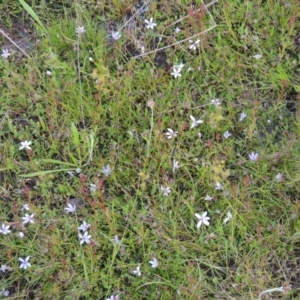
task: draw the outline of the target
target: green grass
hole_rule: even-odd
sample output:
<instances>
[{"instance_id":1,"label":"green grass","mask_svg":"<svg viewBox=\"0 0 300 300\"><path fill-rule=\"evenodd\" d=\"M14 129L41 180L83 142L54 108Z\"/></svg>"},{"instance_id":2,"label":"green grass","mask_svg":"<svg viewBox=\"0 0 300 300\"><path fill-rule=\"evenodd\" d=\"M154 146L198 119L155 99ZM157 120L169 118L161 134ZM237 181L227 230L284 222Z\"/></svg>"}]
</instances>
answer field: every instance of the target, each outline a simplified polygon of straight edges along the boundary
<instances>
[{"instance_id":1,"label":"green grass","mask_svg":"<svg viewBox=\"0 0 300 300\"><path fill-rule=\"evenodd\" d=\"M16 23L31 23L35 34L33 51L26 50L29 58L23 56L1 35L0 42L12 55L0 59L1 89L0 126L1 154L0 179L1 183L0 224L12 231L6 235L0 232L0 264L10 268L4 272L0 270L0 288L9 292L7 299L106 299L118 294L120 299L259 299L259 294L265 290L283 286L286 292L269 293L276 299L298 299L299 273L299 146L300 121L299 116L299 54L300 14L298 1L273 0L257 1L220 0L209 7L209 14L191 9L192 1L151 1L146 12L137 5L138 1L53 1L47 6L44 1L27 0L27 6L6 1L0 5L0 28L17 43L19 36L13 31ZM84 221L91 225L87 233L92 236L90 243L80 244L78 228ZM198 37L201 41L196 51L189 49L189 40L173 45L207 30ZM197 228L198 219L205 211L211 224ZM178 79L172 76L173 65L185 64ZM153 30L145 28L144 20L152 17L157 25ZM21 270L19 258L29 257L30 267ZM34 224L22 224L25 213L34 215ZM115 42L111 37L112 32L121 28L121 38ZM192 129L190 115L204 122ZM77 204L75 213L65 212L68 203ZM169 140L166 136L168 127L179 133ZM20 142L31 141L30 149L19 149ZM258 153L258 161L251 161L248 155L253 152ZM158 259L158 268L151 268L149 260ZM77 26L84 26L85 33L75 35ZM169 187L171 191L166 197L160 187ZM111 174L105 176L103 168L111 167ZM179 169L172 168L174 160L179 161ZM232 213L232 219L223 223L228 213ZM220 105L214 106L211 99L219 99ZM132 273L139 265L141 276ZM218 182L223 185L223 190L215 190ZM22 210L24 203L29 205L30 211ZM227 139L222 135L227 131L232 135ZM240 113L246 113L247 117L241 121ZM116 234L121 243L112 242ZM96 191L91 191L90 184L96 185ZM141 46L148 55L141 56ZM207 195L214 198L210 201L204 200ZM173 33L177 26L181 32ZM202 1L196 1L198 9Z\"/></svg>"}]
</instances>

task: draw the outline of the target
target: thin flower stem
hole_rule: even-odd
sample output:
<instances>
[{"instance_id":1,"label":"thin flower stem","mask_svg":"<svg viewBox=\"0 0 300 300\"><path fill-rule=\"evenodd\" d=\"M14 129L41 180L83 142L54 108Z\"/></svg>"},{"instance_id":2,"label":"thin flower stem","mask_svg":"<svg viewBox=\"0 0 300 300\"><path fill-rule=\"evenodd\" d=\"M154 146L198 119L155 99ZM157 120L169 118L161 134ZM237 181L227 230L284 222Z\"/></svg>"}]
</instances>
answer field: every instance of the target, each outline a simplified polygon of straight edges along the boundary
<instances>
[{"instance_id":1,"label":"thin flower stem","mask_svg":"<svg viewBox=\"0 0 300 300\"><path fill-rule=\"evenodd\" d=\"M147 157L149 157L150 153L151 137L152 137L154 117L153 111L153 107L151 107L151 124L149 136L147 151Z\"/></svg>"},{"instance_id":2,"label":"thin flower stem","mask_svg":"<svg viewBox=\"0 0 300 300\"><path fill-rule=\"evenodd\" d=\"M30 56L21 48L5 33L2 29L0 29L0 33L4 36L16 47L28 58L30 58Z\"/></svg>"}]
</instances>

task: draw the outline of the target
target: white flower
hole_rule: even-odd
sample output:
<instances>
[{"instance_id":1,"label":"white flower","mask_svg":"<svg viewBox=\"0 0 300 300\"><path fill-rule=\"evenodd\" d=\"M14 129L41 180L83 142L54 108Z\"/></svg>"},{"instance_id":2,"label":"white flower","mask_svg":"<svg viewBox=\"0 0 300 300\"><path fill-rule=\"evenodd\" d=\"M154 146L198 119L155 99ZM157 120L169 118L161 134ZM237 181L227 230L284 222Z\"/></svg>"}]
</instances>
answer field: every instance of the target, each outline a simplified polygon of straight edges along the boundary
<instances>
[{"instance_id":1,"label":"white flower","mask_svg":"<svg viewBox=\"0 0 300 300\"><path fill-rule=\"evenodd\" d=\"M253 56L253 58L258 59L259 59L263 56L259 54L257 54Z\"/></svg>"},{"instance_id":2,"label":"white flower","mask_svg":"<svg viewBox=\"0 0 300 300\"><path fill-rule=\"evenodd\" d=\"M85 32L85 30L84 26L78 26L76 29L76 34L81 34Z\"/></svg>"},{"instance_id":3,"label":"white flower","mask_svg":"<svg viewBox=\"0 0 300 300\"><path fill-rule=\"evenodd\" d=\"M111 295L110 298L105 299L108 300L119 300L119 295L113 296L115 295Z\"/></svg>"},{"instance_id":4,"label":"white flower","mask_svg":"<svg viewBox=\"0 0 300 300\"><path fill-rule=\"evenodd\" d=\"M158 260L154 257L153 256L152 260L149 261L150 265L151 263L151 268L157 268L159 264Z\"/></svg>"},{"instance_id":5,"label":"white flower","mask_svg":"<svg viewBox=\"0 0 300 300\"><path fill-rule=\"evenodd\" d=\"M180 75L181 70L174 67L173 68L173 72L171 73L172 77L173 75L176 80L177 77L181 77L181 73Z\"/></svg>"},{"instance_id":6,"label":"white flower","mask_svg":"<svg viewBox=\"0 0 300 300\"><path fill-rule=\"evenodd\" d=\"M31 267L31 264L28 262L30 258L30 256L27 256L27 257L23 259L24 258L19 258L20 263L21 261L20 268L21 269L25 269L25 270L29 267Z\"/></svg>"},{"instance_id":7,"label":"white flower","mask_svg":"<svg viewBox=\"0 0 300 300\"><path fill-rule=\"evenodd\" d=\"M96 192L97 188L96 184L90 184L90 191L92 192Z\"/></svg>"},{"instance_id":8,"label":"white flower","mask_svg":"<svg viewBox=\"0 0 300 300\"><path fill-rule=\"evenodd\" d=\"M11 271L12 269L13 268L6 266L8 265L1 265L0 270L1 272L5 273L7 271Z\"/></svg>"},{"instance_id":9,"label":"white flower","mask_svg":"<svg viewBox=\"0 0 300 300\"><path fill-rule=\"evenodd\" d=\"M19 238L24 238L24 233L22 232L18 232L18 234L17 234Z\"/></svg>"},{"instance_id":10,"label":"white flower","mask_svg":"<svg viewBox=\"0 0 300 300\"><path fill-rule=\"evenodd\" d=\"M212 104L216 106L220 106L221 104L220 100L218 99L213 99L211 100L211 104Z\"/></svg>"},{"instance_id":11,"label":"white flower","mask_svg":"<svg viewBox=\"0 0 300 300\"><path fill-rule=\"evenodd\" d=\"M64 208L67 213L74 213L76 210L76 205L71 205L73 204L68 203L66 207Z\"/></svg>"},{"instance_id":12,"label":"white flower","mask_svg":"<svg viewBox=\"0 0 300 300\"><path fill-rule=\"evenodd\" d=\"M28 140L25 141L20 143L21 145L19 148L19 150L26 149L27 150L31 150L31 147L30 146L32 142L30 141L26 141Z\"/></svg>"},{"instance_id":13,"label":"white flower","mask_svg":"<svg viewBox=\"0 0 300 300\"><path fill-rule=\"evenodd\" d=\"M171 191L170 187L165 187L161 186L161 191L163 192L164 196L168 196L168 195Z\"/></svg>"},{"instance_id":14,"label":"white flower","mask_svg":"<svg viewBox=\"0 0 300 300\"><path fill-rule=\"evenodd\" d=\"M191 114L190 116L191 121L192 119L192 123L190 127L191 129L198 126L199 124L203 123L203 120L199 119L200 120L196 120Z\"/></svg>"},{"instance_id":15,"label":"white flower","mask_svg":"<svg viewBox=\"0 0 300 300\"><path fill-rule=\"evenodd\" d=\"M87 234L89 233L87 232L86 230L82 236L82 234L78 234L78 235L80 239L80 244L82 245L84 243L89 244L91 241L90 240L92 236Z\"/></svg>"},{"instance_id":16,"label":"white flower","mask_svg":"<svg viewBox=\"0 0 300 300\"><path fill-rule=\"evenodd\" d=\"M258 153L252 152L248 155L250 160L253 161L257 161L258 159Z\"/></svg>"},{"instance_id":17,"label":"white flower","mask_svg":"<svg viewBox=\"0 0 300 300\"><path fill-rule=\"evenodd\" d=\"M183 69L184 65L181 61L181 63L177 65L174 65L173 68L175 68L179 70L180 71Z\"/></svg>"},{"instance_id":18,"label":"white flower","mask_svg":"<svg viewBox=\"0 0 300 300\"><path fill-rule=\"evenodd\" d=\"M3 49L2 52L1 57L4 57L5 59L9 58L7 57L11 55L8 50L9 49Z\"/></svg>"},{"instance_id":19,"label":"white flower","mask_svg":"<svg viewBox=\"0 0 300 300\"><path fill-rule=\"evenodd\" d=\"M112 38L115 40L117 40L121 38L121 35L119 31L113 31L112 34Z\"/></svg>"},{"instance_id":20,"label":"white flower","mask_svg":"<svg viewBox=\"0 0 300 300\"><path fill-rule=\"evenodd\" d=\"M213 197L208 195L209 194L207 194L204 199L204 200L209 201L213 200Z\"/></svg>"},{"instance_id":21,"label":"white flower","mask_svg":"<svg viewBox=\"0 0 300 300\"><path fill-rule=\"evenodd\" d=\"M216 182L215 187L216 190L222 190L223 189L223 185L219 182Z\"/></svg>"},{"instance_id":22,"label":"white flower","mask_svg":"<svg viewBox=\"0 0 300 300\"><path fill-rule=\"evenodd\" d=\"M21 207L21 211L25 211L23 210L29 211L30 210L29 205L30 204L24 204L22 208Z\"/></svg>"},{"instance_id":23,"label":"white flower","mask_svg":"<svg viewBox=\"0 0 300 300\"><path fill-rule=\"evenodd\" d=\"M157 26L157 24L153 22L153 18L151 17L149 21L147 20L145 20L146 25L147 23L146 28L149 29L154 29L155 26Z\"/></svg>"},{"instance_id":24,"label":"white flower","mask_svg":"<svg viewBox=\"0 0 300 300\"><path fill-rule=\"evenodd\" d=\"M2 289L0 292L0 297L1 295L4 296L9 296L9 291L5 289Z\"/></svg>"},{"instance_id":25,"label":"white flower","mask_svg":"<svg viewBox=\"0 0 300 300\"><path fill-rule=\"evenodd\" d=\"M134 274L135 274L135 275L140 277L141 275L140 266L137 266L137 268L131 272Z\"/></svg>"},{"instance_id":26,"label":"white flower","mask_svg":"<svg viewBox=\"0 0 300 300\"><path fill-rule=\"evenodd\" d=\"M278 182L282 182L283 180L282 174L281 173L277 173L275 177L276 181Z\"/></svg>"},{"instance_id":27,"label":"white flower","mask_svg":"<svg viewBox=\"0 0 300 300\"><path fill-rule=\"evenodd\" d=\"M196 213L195 215L198 220L199 220L197 224L197 228L200 228L203 223L204 225L208 226L211 224L209 223L210 217L207 217L207 211L206 211L201 215L200 215Z\"/></svg>"},{"instance_id":28,"label":"white flower","mask_svg":"<svg viewBox=\"0 0 300 300\"><path fill-rule=\"evenodd\" d=\"M112 171L109 164L107 165L106 166L102 168L101 172L107 177L111 175Z\"/></svg>"},{"instance_id":29,"label":"white flower","mask_svg":"<svg viewBox=\"0 0 300 300\"><path fill-rule=\"evenodd\" d=\"M113 239L112 238L112 242L116 244L116 245L120 245L121 243L118 237L118 235L115 235Z\"/></svg>"},{"instance_id":30,"label":"white flower","mask_svg":"<svg viewBox=\"0 0 300 300\"><path fill-rule=\"evenodd\" d=\"M176 170L177 169L181 166L179 166L179 162L178 161L174 159L173 162L172 170L174 174Z\"/></svg>"},{"instance_id":31,"label":"white flower","mask_svg":"<svg viewBox=\"0 0 300 300\"><path fill-rule=\"evenodd\" d=\"M75 171L76 171L77 174L81 173L82 169L81 171L81 168L77 167Z\"/></svg>"},{"instance_id":32,"label":"white flower","mask_svg":"<svg viewBox=\"0 0 300 300\"><path fill-rule=\"evenodd\" d=\"M11 227L9 225L5 225L3 222L0 230L0 234L1 233L4 235L6 235L12 231L8 229Z\"/></svg>"},{"instance_id":33,"label":"white flower","mask_svg":"<svg viewBox=\"0 0 300 300\"><path fill-rule=\"evenodd\" d=\"M227 214L223 222L225 224L230 220L232 219L232 215L231 212L227 212Z\"/></svg>"},{"instance_id":34,"label":"white flower","mask_svg":"<svg viewBox=\"0 0 300 300\"><path fill-rule=\"evenodd\" d=\"M176 35L177 34L181 31L180 28L176 27L175 30Z\"/></svg>"},{"instance_id":35,"label":"white flower","mask_svg":"<svg viewBox=\"0 0 300 300\"><path fill-rule=\"evenodd\" d=\"M191 40L189 40L189 42L191 45L190 44L189 49L195 51L196 50L198 45L200 42L200 40L198 39L194 42Z\"/></svg>"},{"instance_id":36,"label":"white flower","mask_svg":"<svg viewBox=\"0 0 300 300\"><path fill-rule=\"evenodd\" d=\"M178 132L176 131L171 130L173 129L167 128L167 131L169 132L165 133L168 139L170 139L177 136Z\"/></svg>"},{"instance_id":37,"label":"white flower","mask_svg":"<svg viewBox=\"0 0 300 300\"><path fill-rule=\"evenodd\" d=\"M52 74L52 72L48 70L46 71L46 75L50 77Z\"/></svg>"},{"instance_id":38,"label":"white flower","mask_svg":"<svg viewBox=\"0 0 300 300\"><path fill-rule=\"evenodd\" d=\"M23 222L21 223L24 225L28 223L34 224L35 223L33 219L34 218L34 214L28 215L30 214L25 214L24 218L23 216L22 218Z\"/></svg>"},{"instance_id":39,"label":"white flower","mask_svg":"<svg viewBox=\"0 0 300 300\"><path fill-rule=\"evenodd\" d=\"M239 121L243 121L247 116L246 112L245 114L243 111L240 115Z\"/></svg>"},{"instance_id":40,"label":"white flower","mask_svg":"<svg viewBox=\"0 0 300 300\"><path fill-rule=\"evenodd\" d=\"M86 232L91 225L86 223L84 220L83 223L79 226L78 230L83 230L81 231Z\"/></svg>"},{"instance_id":41,"label":"white flower","mask_svg":"<svg viewBox=\"0 0 300 300\"><path fill-rule=\"evenodd\" d=\"M231 136L231 133L229 131L225 131L227 132L224 132L223 137L227 139Z\"/></svg>"}]
</instances>

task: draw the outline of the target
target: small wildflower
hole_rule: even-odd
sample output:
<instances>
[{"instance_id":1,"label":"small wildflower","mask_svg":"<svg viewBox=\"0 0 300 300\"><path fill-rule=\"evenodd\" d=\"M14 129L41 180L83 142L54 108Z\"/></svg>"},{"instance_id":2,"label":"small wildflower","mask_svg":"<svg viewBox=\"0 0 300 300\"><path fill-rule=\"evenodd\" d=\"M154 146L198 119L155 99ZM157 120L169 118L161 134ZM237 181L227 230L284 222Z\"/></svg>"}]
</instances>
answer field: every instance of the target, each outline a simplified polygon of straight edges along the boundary
<instances>
[{"instance_id":1,"label":"small wildflower","mask_svg":"<svg viewBox=\"0 0 300 300\"><path fill-rule=\"evenodd\" d=\"M263 56L259 54L257 54L253 56L253 58L258 59L259 59Z\"/></svg>"},{"instance_id":2,"label":"small wildflower","mask_svg":"<svg viewBox=\"0 0 300 300\"><path fill-rule=\"evenodd\" d=\"M170 187L165 187L161 186L161 191L163 192L164 196L168 196L168 195L171 191Z\"/></svg>"},{"instance_id":3,"label":"small wildflower","mask_svg":"<svg viewBox=\"0 0 300 300\"><path fill-rule=\"evenodd\" d=\"M30 141L26 141L28 140L25 141L20 143L21 145L19 148L19 150L26 149L27 150L31 150L31 147L30 146L32 142Z\"/></svg>"},{"instance_id":4,"label":"small wildflower","mask_svg":"<svg viewBox=\"0 0 300 300\"><path fill-rule=\"evenodd\" d=\"M3 222L0 230L0 234L1 233L4 235L6 235L12 231L8 229L11 227L9 225L5 225Z\"/></svg>"},{"instance_id":5,"label":"small wildflower","mask_svg":"<svg viewBox=\"0 0 300 300\"><path fill-rule=\"evenodd\" d=\"M227 132L224 132L223 137L227 139L231 136L231 133L229 131L225 131Z\"/></svg>"},{"instance_id":6,"label":"small wildflower","mask_svg":"<svg viewBox=\"0 0 300 300\"><path fill-rule=\"evenodd\" d=\"M78 26L76 29L76 34L81 34L85 32L85 30L84 26Z\"/></svg>"},{"instance_id":7,"label":"small wildflower","mask_svg":"<svg viewBox=\"0 0 300 300\"><path fill-rule=\"evenodd\" d=\"M90 191L92 192L96 192L97 188L96 184L90 184Z\"/></svg>"},{"instance_id":8,"label":"small wildflower","mask_svg":"<svg viewBox=\"0 0 300 300\"><path fill-rule=\"evenodd\" d=\"M218 99L212 99L211 102L212 105L216 106L220 106L221 104L220 100Z\"/></svg>"},{"instance_id":9,"label":"small wildflower","mask_svg":"<svg viewBox=\"0 0 300 300\"><path fill-rule=\"evenodd\" d=\"M213 197L208 195L209 194L207 194L204 199L204 200L209 201L213 200Z\"/></svg>"},{"instance_id":10,"label":"small wildflower","mask_svg":"<svg viewBox=\"0 0 300 300\"><path fill-rule=\"evenodd\" d=\"M276 181L278 182L282 182L283 181L283 177L281 173L277 173L275 177Z\"/></svg>"},{"instance_id":11,"label":"small wildflower","mask_svg":"<svg viewBox=\"0 0 300 300\"><path fill-rule=\"evenodd\" d=\"M30 256L27 256L27 257L23 259L24 258L19 258L20 263L21 261L20 268L21 269L25 269L25 270L29 267L31 267L31 264L28 262L30 258Z\"/></svg>"},{"instance_id":12,"label":"small wildflower","mask_svg":"<svg viewBox=\"0 0 300 300\"><path fill-rule=\"evenodd\" d=\"M3 49L2 52L1 57L5 58L5 59L9 58L7 57L11 55L8 50L9 49Z\"/></svg>"},{"instance_id":13,"label":"small wildflower","mask_svg":"<svg viewBox=\"0 0 300 300\"><path fill-rule=\"evenodd\" d=\"M243 111L240 115L239 121L243 121L247 116L246 112L245 114Z\"/></svg>"},{"instance_id":14,"label":"small wildflower","mask_svg":"<svg viewBox=\"0 0 300 300\"><path fill-rule=\"evenodd\" d=\"M252 160L253 162L258 160L258 153L252 152L248 155L251 162Z\"/></svg>"},{"instance_id":15,"label":"small wildflower","mask_svg":"<svg viewBox=\"0 0 300 300\"><path fill-rule=\"evenodd\" d=\"M225 224L230 220L232 219L232 215L231 212L227 212L227 214L223 222Z\"/></svg>"},{"instance_id":16,"label":"small wildflower","mask_svg":"<svg viewBox=\"0 0 300 300\"><path fill-rule=\"evenodd\" d=\"M140 266L136 266L138 267L136 269L132 271L132 273L139 277L141 276Z\"/></svg>"},{"instance_id":17,"label":"small wildflower","mask_svg":"<svg viewBox=\"0 0 300 300\"><path fill-rule=\"evenodd\" d=\"M149 100L148 102L147 100L146 106L152 109L155 105L155 102L153 100Z\"/></svg>"},{"instance_id":18,"label":"small wildflower","mask_svg":"<svg viewBox=\"0 0 300 300\"><path fill-rule=\"evenodd\" d=\"M23 216L22 218L23 222L21 223L24 225L28 223L34 224L35 223L33 219L34 218L34 214L28 215L30 214L25 214L24 218Z\"/></svg>"},{"instance_id":19,"label":"small wildflower","mask_svg":"<svg viewBox=\"0 0 300 300\"><path fill-rule=\"evenodd\" d=\"M195 215L198 220L199 220L197 224L197 228L200 228L203 223L204 225L208 226L211 224L209 223L210 217L207 217L207 211L206 211L201 215L200 215L196 213Z\"/></svg>"},{"instance_id":20,"label":"small wildflower","mask_svg":"<svg viewBox=\"0 0 300 300\"><path fill-rule=\"evenodd\" d=\"M116 244L116 245L120 245L121 243L121 242L118 237L118 235L115 235L113 239L112 238L112 242Z\"/></svg>"},{"instance_id":21,"label":"small wildflower","mask_svg":"<svg viewBox=\"0 0 300 300\"><path fill-rule=\"evenodd\" d=\"M157 27L157 24L153 22L153 18L150 18L149 22L148 20L145 20L146 25L147 23L146 28L148 29L152 29L153 30L156 25Z\"/></svg>"},{"instance_id":22,"label":"small wildflower","mask_svg":"<svg viewBox=\"0 0 300 300\"><path fill-rule=\"evenodd\" d=\"M21 207L21 211L25 211L23 210L29 211L30 210L29 205L30 204L24 204L22 208Z\"/></svg>"},{"instance_id":23,"label":"small wildflower","mask_svg":"<svg viewBox=\"0 0 300 300\"><path fill-rule=\"evenodd\" d=\"M111 175L112 171L109 164L107 165L106 166L102 168L101 173L102 173L107 177Z\"/></svg>"},{"instance_id":24,"label":"small wildflower","mask_svg":"<svg viewBox=\"0 0 300 300\"><path fill-rule=\"evenodd\" d=\"M223 189L223 185L219 182L216 182L215 187L216 190L222 190Z\"/></svg>"},{"instance_id":25,"label":"small wildflower","mask_svg":"<svg viewBox=\"0 0 300 300\"><path fill-rule=\"evenodd\" d=\"M179 70L180 71L183 69L184 65L181 61L181 63L177 65L174 65L173 68L175 68Z\"/></svg>"},{"instance_id":26,"label":"small wildflower","mask_svg":"<svg viewBox=\"0 0 300 300\"><path fill-rule=\"evenodd\" d=\"M12 269L6 265L1 265L0 270L1 272L6 273L4 272L9 271Z\"/></svg>"},{"instance_id":27,"label":"small wildflower","mask_svg":"<svg viewBox=\"0 0 300 300\"><path fill-rule=\"evenodd\" d=\"M113 296L115 295L111 295L110 298L105 299L108 300L119 300L119 295Z\"/></svg>"},{"instance_id":28,"label":"small wildflower","mask_svg":"<svg viewBox=\"0 0 300 300\"><path fill-rule=\"evenodd\" d=\"M49 70L47 70L46 73L46 75L50 77L51 75L52 77L52 72Z\"/></svg>"},{"instance_id":29,"label":"small wildflower","mask_svg":"<svg viewBox=\"0 0 300 300\"><path fill-rule=\"evenodd\" d=\"M81 245L85 243L88 244L91 242L90 240L92 236L87 234L89 233L87 232L86 230L82 236L82 234L78 234L78 235L80 239L80 243Z\"/></svg>"},{"instance_id":30,"label":"small wildflower","mask_svg":"<svg viewBox=\"0 0 300 300\"><path fill-rule=\"evenodd\" d=\"M80 230L84 232L86 232L91 225L86 223L84 220L83 223L79 226L78 230Z\"/></svg>"},{"instance_id":31,"label":"small wildflower","mask_svg":"<svg viewBox=\"0 0 300 300\"><path fill-rule=\"evenodd\" d=\"M115 40L117 40L121 38L121 35L119 31L113 31L112 34L112 38Z\"/></svg>"},{"instance_id":32,"label":"small wildflower","mask_svg":"<svg viewBox=\"0 0 300 300\"><path fill-rule=\"evenodd\" d=\"M157 268L159 264L158 260L154 257L153 256L152 260L149 261L150 265L151 263L151 268Z\"/></svg>"},{"instance_id":33,"label":"small wildflower","mask_svg":"<svg viewBox=\"0 0 300 300\"><path fill-rule=\"evenodd\" d=\"M7 296L5 297L9 296L9 291L5 289L2 289L0 292L0 297L2 295L3 296Z\"/></svg>"},{"instance_id":34,"label":"small wildflower","mask_svg":"<svg viewBox=\"0 0 300 300\"><path fill-rule=\"evenodd\" d=\"M181 70L174 67L173 68L173 72L171 73L172 77L173 75L176 80L177 77L181 77L181 72L180 74Z\"/></svg>"},{"instance_id":35,"label":"small wildflower","mask_svg":"<svg viewBox=\"0 0 300 300\"><path fill-rule=\"evenodd\" d=\"M177 34L181 31L180 28L176 27L175 30L176 35Z\"/></svg>"},{"instance_id":36,"label":"small wildflower","mask_svg":"<svg viewBox=\"0 0 300 300\"><path fill-rule=\"evenodd\" d=\"M75 206L77 205L73 205L69 203L68 203L66 207L63 209L68 213L74 213L75 212L77 207Z\"/></svg>"},{"instance_id":37,"label":"small wildflower","mask_svg":"<svg viewBox=\"0 0 300 300\"><path fill-rule=\"evenodd\" d=\"M173 162L172 170L174 174L176 170L177 169L181 166L179 166L179 162L178 161L174 159Z\"/></svg>"},{"instance_id":38,"label":"small wildflower","mask_svg":"<svg viewBox=\"0 0 300 300\"><path fill-rule=\"evenodd\" d=\"M199 119L200 120L196 120L191 114L190 116L191 121L192 119L192 123L190 127L191 129L198 126L199 124L203 123L203 120Z\"/></svg>"},{"instance_id":39,"label":"small wildflower","mask_svg":"<svg viewBox=\"0 0 300 300\"><path fill-rule=\"evenodd\" d=\"M167 128L167 131L169 132L165 133L167 137L167 139L170 139L177 136L178 132L176 131L171 130L173 129Z\"/></svg>"},{"instance_id":40,"label":"small wildflower","mask_svg":"<svg viewBox=\"0 0 300 300\"><path fill-rule=\"evenodd\" d=\"M22 239L23 239L25 235L24 234L23 232L18 232L17 236Z\"/></svg>"},{"instance_id":41,"label":"small wildflower","mask_svg":"<svg viewBox=\"0 0 300 300\"><path fill-rule=\"evenodd\" d=\"M81 173L82 169L81 171L81 168L77 167L75 171L76 171L77 174Z\"/></svg>"},{"instance_id":42,"label":"small wildflower","mask_svg":"<svg viewBox=\"0 0 300 300\"><path fill-rule=\"evenodd\" d=\"M195 51L196 50L198 45L200 42L200 40L198 39L194 42L191 40L189 40L190 45L189 48L191 50Z\"/></svg>"}]
</instances>

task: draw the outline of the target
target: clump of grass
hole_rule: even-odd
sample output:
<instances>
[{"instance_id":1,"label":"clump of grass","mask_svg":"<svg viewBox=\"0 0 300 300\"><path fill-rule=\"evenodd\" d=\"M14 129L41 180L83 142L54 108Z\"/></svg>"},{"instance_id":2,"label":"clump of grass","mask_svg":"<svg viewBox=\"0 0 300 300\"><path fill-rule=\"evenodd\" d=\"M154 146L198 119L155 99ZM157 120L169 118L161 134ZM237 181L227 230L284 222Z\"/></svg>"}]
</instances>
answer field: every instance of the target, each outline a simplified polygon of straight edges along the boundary
<instances>
[{"instance_id":1,"label":"clump of grass","mask_svg":"<svg viewBox=\"0 0 300 300\"><path fill-rule=\"evenodd\" d=\"M276 291L287 292L290 299L297 299L297 291L285 287L271 289L283 283L297 284L298 221L298 202L299 120L297 63L295 37L299 31L297 3L289 5L280 1L248 1L241 7L238 1L220 1L205 6L201 3L171 4L167 1L144 3L123 1L111 5L110 1L93 2L89 11L84 0L42 10L37 4L28 3L26 19L47 24L45 34L37 29L38 46L28 59L16 60L11 52L2 52L0 63L2 90L0 114L2 150L0 220L1 247L0 272L3 297L73 299L263 299L264 294ZM9 3L1 4L6 10Z\"/></svg>"}]
</instances>

